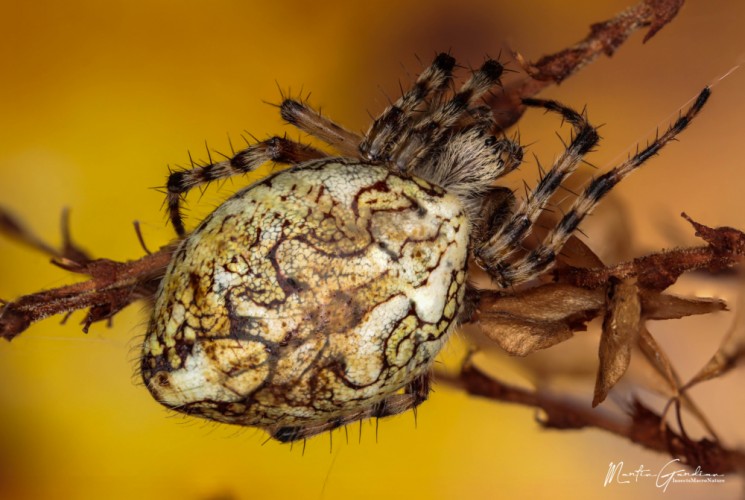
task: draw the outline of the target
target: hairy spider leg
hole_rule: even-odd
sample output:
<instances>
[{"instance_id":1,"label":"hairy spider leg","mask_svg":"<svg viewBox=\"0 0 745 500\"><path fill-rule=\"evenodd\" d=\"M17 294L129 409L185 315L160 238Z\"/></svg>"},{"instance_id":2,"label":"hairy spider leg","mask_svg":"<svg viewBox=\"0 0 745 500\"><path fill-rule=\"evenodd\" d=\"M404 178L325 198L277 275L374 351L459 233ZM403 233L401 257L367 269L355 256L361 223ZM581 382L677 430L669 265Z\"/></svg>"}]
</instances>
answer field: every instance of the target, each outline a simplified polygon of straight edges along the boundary
<instances>
[{"instance_id":1,"label":"hairy spider leg","mask_svg":"<svg viewBox=\"0 0 745 500\"><path fill-rule=\"evenodd\" d=\"M498 279L503 276L505 266L509 266L506 259L520 248L521 243L527 235L553 194L567 177L576 170L584 155L598 143L599 137L596 130L587 120L585 116L555 101L535 99L524 99L524 104L528 106L539 107L559 114L574 127L574 133L569 145L556 161L552 167L542 178L526 199L522 201L516 210L488 240L479 244L475 250L476 259L485 270Z\"/></svg>"},{"instance_id":2,"label":"hairy spider leg","mask_svg":"<svg viewBox=\"0 0 745 500\"><path fill-rule=\"evenodd\" d=\"M502 286L508 286L534 278L550 267L566 242L581 222L610 190L624 178L647 161L685 129L702 108L711 94L710 87L705 87L699 94L693 103L664 133L624 162L591 181L557 225L547 236L541 245L515 262L504 266L496 277Z\"/></svg>"},{"instance_id":3,"label":"hairy spider leg","mask_svg":"<svg viewBox=\"0 0 745 500\"><path fill-rule=\"evenodd\" d=\"M344 128L305 103L294 99L284 99L280 106L280 114L286 122L333 147L344 156L355 158L359 156L359 144L364 140L361 136Z\"/></svg>"},{"instance_id":4,"label":"hairy spider leg","mask_svg":"<svg viewBox=\"0 0 745 500\"><path fill-rule=\"evenodd\" d=\"M171 172L167 181L167 203L170 221L179 237L185 236L186 232L183 222L181 211L181 199L189 190L212 181L250 172L269 161L287 164L297 164L311 160L326 157L325 153L306 145L295 142L283 137L276 136L245 148L226 160L192 167L192 169Z\"/></svg>"},{"instance_id":5,"label":"hairy spider leg","mask_svg":"<svg viewBox=\"0 0 745 500\"><path fill-rule=\"evenodd\" d=\"M281 442L290 442L300 440L356 422L371 418L382 418L403 413L416 407L428 399L432 375L428 372L415 378L404 388L404 392L388 396L371 406L349 414L341 415L336 418L327 421L301 426L284 426L269 431L272 437Z\"/></svg>"},{"instance_id":6,"label":"hairy spider leg","mask_svg":"<svg viewBox=\"0 0 745 500\"><path fill-rule=\"evenodd\" d=\"M392 147L391 158L396 168L401 172L408 172L415 171L419 165L428 161L433 153L437 151L440 144L448 139L448 135L461 119L471 111L471 106L488 91L494 86L499 84L503 71L503 67L498 61L489 59L482 65L450 99L443 102L422 116L418 122L396 138L396 142Z\"/></svg>"},{"instance_id":7,"label":"hairy spider leg","mask_svg":"<svg viewBox=\"0 0 745 500\"><path fill-rule=\"evenodd\" d=\"M364 159L371 161L387 161L391 148L395 143L401 133L414 118L415 114L426 100L439 95L446 90L452 76L452 71L455 65L455 59L447 53L440 53L435 58L432 64L421 73L412 87L401 96L396 102L385 109L381 115L375 119L359 146L359 151Z\"/></svg>"}]
</instances>

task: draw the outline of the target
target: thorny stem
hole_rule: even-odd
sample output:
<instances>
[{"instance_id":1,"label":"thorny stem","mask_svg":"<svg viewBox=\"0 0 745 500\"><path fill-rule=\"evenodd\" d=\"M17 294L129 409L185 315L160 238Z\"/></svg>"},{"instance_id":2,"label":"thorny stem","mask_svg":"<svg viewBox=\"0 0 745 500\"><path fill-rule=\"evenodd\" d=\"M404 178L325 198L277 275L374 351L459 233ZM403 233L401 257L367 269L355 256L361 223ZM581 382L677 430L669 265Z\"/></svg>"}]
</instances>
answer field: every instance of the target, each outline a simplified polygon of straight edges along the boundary
<instances>
[{"instance_id":1,"label":"thorny stem","mask_svg":"<svg viewBox=\"0 0 745 500\"><path fill-rule=\"evenodd\" d=\"M708 246L672 250L660 252L608 267L589 269L571 267L557 270L555 274L558 281L589 289L597 288L604 285L611 278L623 279L636 276L640 286L651 290L664 290L675 282L683 272L701 269L706 269L715 272L730 268L745 258L745 233L730 227L710 228L694 221L683 212L682 216L692 224L696 230L696 234L708 242Z\"/></svg>"},{"instance_id":2,"label":"thorny stem","mask_svg":"<svg viewBox=\"0 0 745 500\"><path fill-rule=\"evenodd\" d=\"M0 313L0 337L11 340L35 322L54 315L88 308L89 312L84 322L84 332L94 322L108 319L136 300L152 298L162 275L173 253L173 247L165 247L157 252L146 256L136 261L123 263L101 258L80 264L68 259L53 260L52 262L70 271L91 276L90 280L25 296L13 302L7 303Z\"/></svg>"},{"instance_id":3,"label":"thorny stem","mask_svg":"<svg viewBox=\"0 0 745 500\"><path fill-rule=\"evenodd\" d=\"M469 358L463 365L459 374L436 372L436 381L444 385L466 391L470 394L494 400L536 408L545 412L544 418L537 417L542 426L560 429L578 429L586 427L593 427L608 431L617 435L623 435L626 425L619 418L614 418L604 410L594 410L590 407L570 402L564 399L553 398L547 395L510 385L489 377L473 364Z\"/></svg>"},{"instance_id":4,"label":"thorny stem","mask_svg":"<svg viewBox=\"0 0 745 500\"><path fill-rule=\"evenodd\" d=\"M544 414L537 419L543 427L564 430L590 428L603 430L654 451L668 453L690 466L701 466L703 471L711 473L745 472L745 455L742 451L725 448L719 443L704 438L697 442L676 432L662 422L661 417L635 400L630 410L630 418L623 419L602 410L595 409L539 392L521 388L501 382L488 376L472 363L469 356L458 375L437 372L437 382L465 391L470 394L498 401L518 404L538 409Z\"/></svg>"},{"instance_id":5,"label":"thorny stem","mask_svg":"<svg viewBox=\"0 0 745 500\"><path fill-rule=\"evenodd\" d=\"M674 18L683 4L685 0L642 0L637 4L619 13L609 20L593 24L589 34L581 41L563 50L543 57L535 63L528 62L517 52L515 58L530 78L514 82L487 101L494 110L500 127L506 128L517 122L525 110L521 102L522 98L533 96L552 84L558 84L596 59L603 54L609 57L638 29L649 27L643 41L647 41Z\"/></svg>"}]
</instances>

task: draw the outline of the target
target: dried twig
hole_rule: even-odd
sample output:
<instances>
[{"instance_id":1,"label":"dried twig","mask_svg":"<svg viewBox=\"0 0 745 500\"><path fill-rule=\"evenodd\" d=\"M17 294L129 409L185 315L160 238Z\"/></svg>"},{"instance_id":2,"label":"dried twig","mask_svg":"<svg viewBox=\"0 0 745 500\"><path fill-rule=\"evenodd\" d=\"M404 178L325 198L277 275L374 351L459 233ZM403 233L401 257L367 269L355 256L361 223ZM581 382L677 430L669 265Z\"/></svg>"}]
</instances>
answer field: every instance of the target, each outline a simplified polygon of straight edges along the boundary
<instances>
[{"instance_id":1,"label":"dried twig","mask_svg":"<svg viewBox=\"0 0 745 500\"><path fill-rule=\"evenodd\" d=\"M563 50L541 58L535 63L528 62L518 53L514 54L516 59L530 78L507 85L504 92L494 95L488 104L498 111L496 115L502 128L506 128L517 122L525 110L521 102L522 98L533 96L551 84L558 84L604 54L610 57L628 38L632 33L642 28L649 28L643 39L645 43L674 18L683 4L685 0L643 0L637 4L619 13L609 20L592 25L589 34L581 41Z\"/></svg>"},{"instance_id":2,"label":"dried twig","mask_svg":"<svg viewBox=\"0 0 745 500\"><path fill-rule=\"evenodd\" d=\"M134 301L152 298L173 252L173 247L169 246L135 261L119 262L107 259L92 259L72 241L69 233L68 212L64 211L62 221L63 245L61 250L56 250L26 228L8 211L0 208L0 233L52 256L52 263L74 273L90 276L90 280L28 295L11 302L5 303L0 313L0 337L11 340L35 322L56 314L69 313L82 309L89 309L83 328L86 333L92 323L109 319Z\"/></svg>"},{"instance_id":3,"label":"dried twig","mask_svg":"<svg viewBox=\"0 0 745 500\"><path fill-rule=\"evenodd\" d=\"M674 431L662 422L661 417L638 401L634 401L629 410L629 415L623 418L565 399L503 383L483 373L469 358L464 364L459 374L438 373L437 379L440 383L464 390L470 394L498 401L519 404L541 410L538 420L542 427L561 430L591 428L604 430L654 451L662 452L680 458L682 462L693 467L700 466L708 473L745 472L745 454L741 451L726 448L719 443L705 439L696 441Z\"/></svg>"},{"instance_id":4,"label":"dried twig","mask_svg":"<svg viewBox=\"0 0 745 500\"><path fill-rule=\"evenodd\" d=\"M618 279L637 277L640 287L652 290L663 290L675 283L680 275L691 270L706 269L714 273L730 268L745 259L745 233L730 227L711 228L693 221L685 214L681 214L696 228L696 235L707 241L708 246L680 249L657 253L609 267L589 269L581 268L565 268L557 270L556 275L557 281L589 289L601 287L612 277Z\"/></svg>"}]
</instances>

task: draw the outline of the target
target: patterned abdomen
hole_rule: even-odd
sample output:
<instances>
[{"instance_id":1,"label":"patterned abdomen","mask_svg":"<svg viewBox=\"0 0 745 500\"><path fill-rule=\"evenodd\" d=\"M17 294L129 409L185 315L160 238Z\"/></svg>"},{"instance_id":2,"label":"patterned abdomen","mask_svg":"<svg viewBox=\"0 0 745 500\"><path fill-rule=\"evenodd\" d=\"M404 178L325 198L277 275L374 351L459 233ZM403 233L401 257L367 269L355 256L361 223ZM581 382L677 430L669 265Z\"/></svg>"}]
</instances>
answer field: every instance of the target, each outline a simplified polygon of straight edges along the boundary
<instances>
[{"instance_id":1,"label":"patterned abdomen","mask_svg":"<svg viewBox=\"0 0 745 500\"><path fill-rule=\"evenodd\" d=\"M206 219L177 249L162 284L144 346L142 374L148 388L161 403L179 411L223 422L269 428L308 424L356 414L397 391L428 369L455 323L463 299L469 236L468 224L461 202L440 188L417 178L402 178L381 167L337 159L325 159L274 175L234 195Z\"/></svg>"}]
</instances>

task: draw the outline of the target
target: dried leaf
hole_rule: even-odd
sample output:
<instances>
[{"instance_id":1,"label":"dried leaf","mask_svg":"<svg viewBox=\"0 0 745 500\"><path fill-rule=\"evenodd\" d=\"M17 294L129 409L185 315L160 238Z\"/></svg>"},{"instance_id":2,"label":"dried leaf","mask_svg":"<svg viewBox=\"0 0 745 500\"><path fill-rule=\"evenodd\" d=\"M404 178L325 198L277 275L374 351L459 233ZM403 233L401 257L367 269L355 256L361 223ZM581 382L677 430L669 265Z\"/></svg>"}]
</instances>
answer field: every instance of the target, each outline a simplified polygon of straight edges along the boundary
<instances>
[{"instance_id":1,"label":"dried leaf","mask_svg":"<svg viewBox=\"0 0 745 500\"><path fill-rule=\"evenodd\" d=\"M723 300L712 298L684 298L669 294L660 293L656 291L642 290L641 293L642 315L645 319L656 320L676 319L693 315L698 315L727 310L727 305Z\"/></svg>"},{"instance_id":2,"label":"dried leaf","mask_svg":"<svg viewBox=\"0 0 745 500\"><path fill-rule=\"evenodd\" d=\"M605 399L611 388L618 382L625 372L630 362L632 346L636 343L641 325L641 304L635 279L613 282L610 288L600 343L599 354L600 364L597 376L592 406L596 406Z\"/></svg>"},{"instance_id":3,"label":"dried leaf","mask_svg":"<svg viewBox=\"0 0 745 500\"><path fill-rule=\"evenodd\" d=\"M745 359L745 289L741 289L736 310L736 315L732 325L722 341L719 348L708 362L683 388L688 389L693 386L704 381L720 376L728 372L735 367L743 363Z\"/></svg>"},{"instance_id":4,"label":"dried leaf","mask_svg":"<svg viewBox=\"0 0 745 500\"><path fill-rule=\"evenodd\" d=\"M651 365L662 378L665 384L665 387L655 386L649 388L656 390L662 394L671 397L677 396L679 391L680 381L668 357L655 340L646 327L642 323L639 333L638 344L642 352Z\"/></svg>"},{"instance_id":5,"label":"dried leaf","mask_svg":"<svg viewBox=\"0 0 745 500\"><path fill-rule=\"evenodd\" d=\"M503 296L495 292L486 292L482 294L478 310L472 319L486 336L497 343L500 347L510 354L518 356L524 356L537 350L546 348L571 338L573 331L583 328L585 322L595 316L604 303L604 293L600 290L586 290L560 284L547 284L507 296Z\"/></svg>"},{"instance_id":6,"label":"dried leaf","mask_svg":"<svg viewBox=\"0 0 745 500\"><path fill-rule=\"evenodd\" d=\"M482 317L480 325L482 332L490 339L494 341L509 354L517 356L525 356L537 350L544 349L569 339L573 334L572 330L563 322L541 322L497 313Z\"/></svg>"},{"instance_id":7,"label":"dried leaf","mask_svg":"<svg viewBox=\"0 0 745 500\"><path fill-rule=\"evenodd\" d=\"M638 340L638 344L645 358L659 377L654 378L650 377L645 377L645 386L671 399L676 399L698 420L711 436L718 437L713 427L703 412L687 394L681 394L681 382L668 357L645 326L642 324Z\"/></svg>"},{"instance_id":8,"label":"dried leaf","mask_svg":"<svg viewBox=\"0 0 745 500\"><path fill-rule=\"evenodd\" d=\"M587 268L604 267L604 263L590 247L576 236L572 235L567 241L562 249L560 262L567 263L575 267Z\"/></svg>"},{"instance_id":9,"label":"dried leaf","mask_svg":"<svg viewBox=\"0 0 745 500\"><path fill-rule=\"evenodd\" d=\"M506 295L495 292L482 292L479 308L480 314L502 312L518 316L544 321L568 320L576 316L585 316L590 311L595 311L604 306L605 300L605 292L598 290L588 290L564 284L551 283Z\"/></svg>"}]
</instances>

